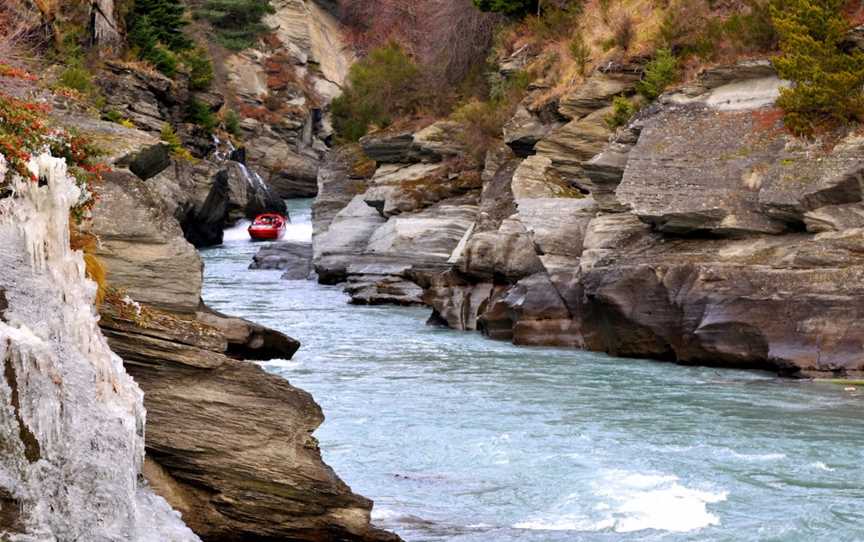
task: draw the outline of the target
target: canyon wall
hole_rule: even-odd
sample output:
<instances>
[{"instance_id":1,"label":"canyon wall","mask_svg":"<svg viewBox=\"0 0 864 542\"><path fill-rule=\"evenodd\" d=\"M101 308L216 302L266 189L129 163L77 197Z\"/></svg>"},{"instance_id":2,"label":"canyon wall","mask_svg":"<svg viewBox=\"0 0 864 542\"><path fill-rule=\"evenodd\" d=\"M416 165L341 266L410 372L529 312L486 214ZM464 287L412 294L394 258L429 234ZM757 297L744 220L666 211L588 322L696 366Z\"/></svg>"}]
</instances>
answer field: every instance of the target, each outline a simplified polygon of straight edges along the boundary
<instances>
[{"instance_id":1,"label":"canyon wall","mask_svg":"<svg viewBox=\"0 0 864 542\"><path fill-rule=\"evenodd\" d=\"M370 292L355 287L378 280L377 300L388 303L395 276L400 279L397 302L421 300L434 309L430 322L527 345L556 345L693 364L766 369L790 375L857 376L864 367L861 319L862 231L862 139L853 130L831 142L794 139L783 127L781 112L773 105L782 85L768 62L755 60L705 70L695 81L667 94L640 112L628 126L613 131L606 123L614 96L634 93L640 65L605 65L561 96L552 122L521 106L504 130L505 146L488 153L481 183L467 191L466 220L442 224L455 176L434 174L447 165L446 151L461 140L457 137L436 136L434 152L424 141L423 132L374 134L360 141L370 167L346 166L344 150L322 169L316 228L316 265L324 280L346 280L355 302L368 302ZM357 195L339 202L327 193L329 186L351 186ZM434 251L421 248L444 235L451 236Z\"/></svg>"}]
</instances>

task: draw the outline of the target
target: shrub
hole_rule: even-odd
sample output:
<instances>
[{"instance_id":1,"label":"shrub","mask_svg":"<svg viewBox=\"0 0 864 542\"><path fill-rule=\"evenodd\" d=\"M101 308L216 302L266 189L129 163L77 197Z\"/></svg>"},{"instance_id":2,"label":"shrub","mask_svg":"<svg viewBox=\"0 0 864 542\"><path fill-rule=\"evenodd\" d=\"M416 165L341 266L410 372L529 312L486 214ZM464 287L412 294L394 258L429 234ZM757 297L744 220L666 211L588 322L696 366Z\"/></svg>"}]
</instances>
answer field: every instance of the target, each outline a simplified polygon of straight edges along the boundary
<instances>
[{"instance_id":1,"label":"shrub","mask_svg":"<svg viewBox=\"0 0 864 542\"><path fill-rule=\"evenodd\" d=\"M542 12L536 15L528 16L525 21L528 31L538 39L544 41L552 40L569 34L577 23L578 18L582 12L582 2L576 2L569 3L563 6L555 5L548 5L544 2Z\"/></svg>"},{"instance_id":2,"label":"shrub","mask_svg":"<svg viewBox=\"0 0 864 542\"><path fill-rule=\"evenodd\" d=\"M224 122L225 130L229 133L235 136L239 136L241 132L240 131L240 119L236 112L230 109L224 116Z\"/></svg>"},{"instance_id":3,"label":"shrub","mask_svg":"<svg viewBox=\"0 0 864 542\"><path fill-rule=\"evenodd\" d=\"M184 17L185 8L179 0L134 0L134 4L127 18L127 24L130 30L130 36L135 36L131 43L136 46L143 47L137 40L160 43L170 51L178 52L190 49L193 45L190 39L184 34L184 28L188 24Z\"/></svg>"},{"instance_id":4,"label":"shrub","mask_svg":"<svg viewBox=\"0 0 864 542\"><path fill-rule=\"evenodd\" d=\"M580 32L573 38L569 44L569 51L571 56L576 63L579 69L580 75L584 75L586 67L590 61L590 55L591 51L585 42Z\"/></svg>"},{"instance_id":5,"label":"shrub","mask_svg":"<svg viewBox=\"0 0 864 542\"><path fill-rule=\"evenodd\" d=\"M656 38L657 46L673 50L680 58L694 54L705 60L714 60L719 53L734 54L773 51L777 44L777 35L770 16L770 5L772 0L743 0L733 13L724 18L712 11L713 3L709 0L675 0L667 8L662 19ZM784 0L773 0L780 3Z\"/></svg>"},{"instance_id":6,"label":"shrub","mask_svg":"<svg viewBox=\"0 0 864 542\"><path fill-rule=\"evenodd\" d=\"M615 45L623 51L628 51L635 36L635 28L634 21L631 15L623 11L618 14L616 19L612 25L613 37Z\"/></svg>"},{"instance_id":7,"label":"shrub","mask_svg":"<svg viewBox=\"0 0 864 542\"><path fill-rule=\"evenodd\" d=\"M649 100L655 99L677 78L678 72L678 58L668 49L659 49L652 60L647 64L642 79L636 85L637 91Z\"/></svg>"},{"instance_id":8,"label":"shrub","mask_svg":"<svg viewBox=\"0 0 864 542\"><path fill-rule=\"evenodd\" d=\"M189 161L193 160L191 153L183 146L182 142L170 124L167 123L163 125L161 132L161 140L167 145L172 156Z\"/></svg>"},{"instance_id":9,"label":"shrub","mask_svg":"<svg viewBox=\"0 0 864 542\"><path fill-rule=\"evenodd\" d=\"M781 91L777 104L785 113L784 122L791 131L799 135L810 135L818 127L844 124L864 116L864 99L861 94L864 83L864 54L858 51L847 53L841 47L847 25L842 13L844 2L840 0L786 0L782 9L775 6L772 10L773 21L779 35L781 55L774 59L774 65L780 77L792 81L792 87Z\"/></svg>"},{"instance_id":10,"label":"shrub","mask_svg":"<svg viewBox=\"0 0 864 542\"><path fill-rule=\"evenodd\" d=\"M148 16L139 16L130 24L128 38L140 58L149 62L165 75L172 77L176 74L178 63L176 56L157 40L155 29Z\"/></svg>"},{"instance_id":11,"label":"shrub","mask_svg":"<svg viewBox=\"0 0 864 542\"><path fill-rule=\"evenodd\" d=\"M212 25L216 34L217 41L227 48L233 50L241 50L252 46L259 35L270 29L261 21L265 15L276 13L269 0L204 0L202 5L195 12L196 17L209 21Z\"/></svg>"},{"instance_id":12,"label":"shrub","mask_svg":"<svg viewBox=\"0 0 864 542\"><path fill-rule=\"evenodd\" d=\"M197 125L205 131L211 134L218 124L218 119L208 105L192 97L187 104L186 109L186 120Z\"/></svg>"},{"instance_id":13,"label":"shrub","mask_svg":"<svg viewBox=\"0 0 864 542\"><path fill-rule=\"evenodd\" d=\"M614 130L629 123L629 122L638 110L635 104L630 100L624 96L615 96L612 104L613 110L604 120L610 129Z\"/></svg>"},{"instance_id":14,"label":"shrub","mask_svg":"<svg viewBox=\"0 0 864 542\"><path fill-rule=\"evenodd\" d=\"M97 160L103 153L89 140L72 131L52 127L48 116L49 106L15 98L0 92L0 152L4 157L8 166L6 178L0 178L0 188L9 181L12 174L35 181L27 166L32 153L38 153L48 149L53 156L66 159L68 170L82 190L82 198L72 210L72 217L80 222L86 212L94 203L94 188L107 168Z\"/></svg>"},{"instance_id":15,"label":"shrub","mask_svg":"<svg viewBox=\"0 0 864 542\"><path fill-rule=\"evenodd\" d=\"M771 2L767 0L750 0L746 6L746 12L732 14L723 24L723 32L727 38L744 50L759 51L771 51L777 47L779 38L771 16Z\"/></svg>"},{"instance_id":16,"label":"shrub","mask_svg":"<svg viewBox=\"0 0 864 542\"><path fill-rule=\"evenodd\" d=\"M472 100L459 107L452 113L451 118L459 122L464 126L460 136L476 161L481 162L486 153L501 136L501 132L505 123L512 117L517 106L524 96L527 87L531 80L531 75L525 72L519 72L510 78L497 83L492 88L489 99L484 101Z\"/></svg>"},{"instance_id":17,"label":"shrub","mask_svg":"<svg viewBox=\"0 0 864 542\"><path fill-rule=\"evenodd\" d=\"M203 47L199 47L185 53L180 58L189 71L190 83L189 81L190 89L195 90L205 90L209 88L214 78L213 66L207 51Z\"/></svg>"},{"instance_id":18,"label":"shrub","mask_svg":"<svg viewBox=\"0 0 864 542\"><path fill-rule=\"evenodd\" d=\"M365 58L351 66L347 80L347 87L342 95L333 101L332 106L334 126L339 138L346 141L355 141L367 133L370 127L374 125L383 127L389 125L396 115L412 114L421 101L419 92L421 72L411 58L396 44L392 42L385 46L375 49Z\"/></svg>"},{"instance_id":19,"label":"shrub","mask_svg":"<svg viewBox=\"0 0 864 542\"><path fill-rule=\"evenodd\" d=\"M91 94L96 91L93 82L93 76L87 68L78 60L73 60L69 65L65 67L58 78L57 84L58 86L75 90L85 95Z\"/></svg>"},{"instance_id":20,"label":"shrub","mask_svg":"<svg viewBox=\"0 0 864 542\"><path fill-rule=\"evenodd\" d=\"M538 9L538 0L473 0L474 5L482 11L502 13L511 16L520 16L532 13L536 13Z\"/></svg>"}]
</instances>

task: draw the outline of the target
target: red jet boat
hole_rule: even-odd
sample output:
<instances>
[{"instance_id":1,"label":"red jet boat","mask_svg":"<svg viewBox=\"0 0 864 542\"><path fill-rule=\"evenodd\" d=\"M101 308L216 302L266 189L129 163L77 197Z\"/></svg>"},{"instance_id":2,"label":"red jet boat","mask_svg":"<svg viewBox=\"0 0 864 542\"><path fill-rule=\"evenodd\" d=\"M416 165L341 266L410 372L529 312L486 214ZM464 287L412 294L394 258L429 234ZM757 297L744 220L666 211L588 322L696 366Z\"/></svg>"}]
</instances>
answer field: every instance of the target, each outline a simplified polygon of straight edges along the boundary
<instances>
[{"instance_id":1,"label":"red jet boat","mask_svg":"<svg viewBox=\"0 0 864 542\"><path fill-rule=\"evenodd\" d=\"M281 239L284 235L286 230L286 218L279 214L272 213L258 215L248 229L248 233L253 240L260 241L264 241Z\"/></svg>"}]
</instances>

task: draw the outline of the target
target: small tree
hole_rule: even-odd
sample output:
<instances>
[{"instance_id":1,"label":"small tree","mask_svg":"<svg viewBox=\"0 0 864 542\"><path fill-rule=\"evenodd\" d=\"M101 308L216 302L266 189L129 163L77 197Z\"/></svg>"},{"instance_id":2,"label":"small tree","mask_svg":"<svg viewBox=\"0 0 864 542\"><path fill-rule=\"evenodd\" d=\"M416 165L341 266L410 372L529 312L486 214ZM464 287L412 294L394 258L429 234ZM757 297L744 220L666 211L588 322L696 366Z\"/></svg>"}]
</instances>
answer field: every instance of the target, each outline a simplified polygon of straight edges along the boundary
<instances>
[{"instance_id":1,"label":"small tree","mask_svg":"<svg viewBox=\"0 0 864 542\"><path fill-rule=\"evenodd\" d=\"M499 12L511 16L520 16L538 12L539 0L473 0L476 7L482 11L493 12Z\"/></svg>"},{"instance_id":2,"label":"small tree","mask_svg":"<svg viewBox=\"0 0 864 542\"><path fill-rule=\"evenodd\" d=\"M782 6L774 5L771 16L780 39L781 55L774 59L774 65L779 75L793 83L791 88L782 89L777 104L785 113L784 122L791 131L799 135L811 135L816 127L844 124L864 116L864 99L861 94L864 83L864 54L858 51L847 53L840 47L848 25L842 13L845 2L841 0L785 0Z\"/></svg>"},{"instance_id":3,"label":"small tree","mask_svg":"<svg viewBox=\"0 0 864 542\"><path fill-rule=\"evenodd\" d=\"M276 13L269 0L205 0L200 8L195 11L196 16L207 20L213 25L218 41L227 48L234 50L240 50L253 46L257 36L270 29L261 21L265 15Z\"/></svg>"},{"instance_id":4,"label":"small tree","mask_svg":"<svg viewBox=\"0 0 864 542\"><path fill-rule=\"evenodd\" d=\"M335 128L339 137L345 140L356 140L363 136L372 125L385 126L391 123L396 115L411 114L418 103L420 77L421 73L418 67L399 45L392 42L386 46L375 49L365 58L355 63L349 71L348 84L343 95L333 101L332 108Z\"/></svg>"},{"instance_id":5,"label":"small tree","mask_svg":"<svg viewBox=\"0 0 864 542\"><path fill-rule=\"evenodd\" d=\"M649 100L657 98L678 76L678 60L674 54L668 49L659 49L656 53L654 57L646 66L642 80L637 83L636 88L639 93Z\"/></svg>"},{"instance_id":6,"label":"small tree","mask_svg":"<svg viewBox=\"0 0 864 542\"><path fill-rule=\"evenodd\" d=\"M192 42L183 32L188 23L184 17L185 7L177 0L135 0L134 6L129 14L127 21L130 31L130 35L136 35L145 40L155 40L171 51L183 51L192 47ZM142 18L146 18L146 36L141 36L143 29L137 28Z\"/></svg>"}]
</instances>

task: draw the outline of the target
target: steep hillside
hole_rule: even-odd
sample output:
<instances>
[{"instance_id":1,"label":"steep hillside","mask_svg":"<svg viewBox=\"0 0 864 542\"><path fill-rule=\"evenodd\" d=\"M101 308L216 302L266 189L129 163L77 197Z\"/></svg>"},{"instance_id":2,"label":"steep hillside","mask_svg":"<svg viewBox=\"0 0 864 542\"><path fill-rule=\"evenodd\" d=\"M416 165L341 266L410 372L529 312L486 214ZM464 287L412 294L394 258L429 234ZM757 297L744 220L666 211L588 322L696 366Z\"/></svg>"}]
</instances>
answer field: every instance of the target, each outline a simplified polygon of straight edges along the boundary
<instances>
[{"instance_id":1,"label":"steep hillside","mask_svg":"<svg viewBox=\"0 0 864 542\"><path fill-rule=\"evenodd\" d=\"M494 63L485 97L455 96L448 118L429 124L420 106L403 102L398 109L380 109L388 128L370 122L359 145L333 154L319 177L320 194L316 210L316 266L323 281L346 281L354 303L426 303L435 309L430 321L523 344L567 346L684 363L771 369L789 375L857 375L864 367L858 354L864 346L859 320L862 170L859 147L864 56L857 48L856 12L838 1L710 4L691 0L663 4L631 1L548 4L537 15L520 12L500 29L490 57ZM349 77L367 77L383 59L370 54ZM407 49L409 60L422 73L423 61ZM347 111L362 103L349 92ZM399 84L404 88L421 88L408 77Z\"/></svg>"}]
</instances>

